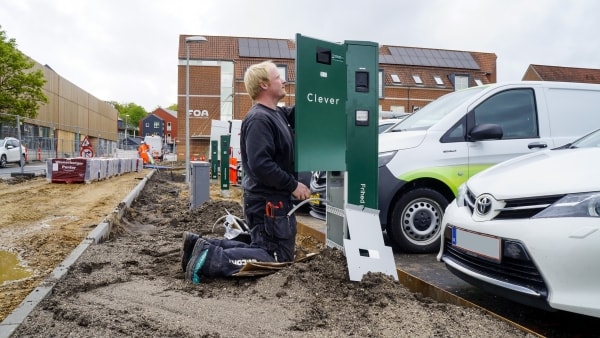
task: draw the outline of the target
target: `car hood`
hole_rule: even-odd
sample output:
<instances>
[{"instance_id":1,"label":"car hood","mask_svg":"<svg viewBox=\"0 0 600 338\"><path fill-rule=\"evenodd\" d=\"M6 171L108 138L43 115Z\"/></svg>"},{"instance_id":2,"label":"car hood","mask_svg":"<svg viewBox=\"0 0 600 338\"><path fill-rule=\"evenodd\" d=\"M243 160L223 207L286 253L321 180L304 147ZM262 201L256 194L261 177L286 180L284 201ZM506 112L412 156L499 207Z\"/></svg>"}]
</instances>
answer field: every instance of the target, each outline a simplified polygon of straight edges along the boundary
<instances>
[{"instance_id":1,"label":"car hood","mask_svg":"<svg viewBox=\"0 0 600 338\"><path fill-rule=\"evenodd\" d=\"M490 193L497 199L552 195L579 192L600 191L600 180L598 180L598 168L600 164L600 148L582 148L576 149L545 150L522 156L500 163L481 172L471 178L468 183L468 187L476 196L485 193Z\"/></svg>"},{"instance_id":2,"label":"car hood","mask_svg":"<svg viewBox=\"0 0 600 338\"><path fill-rule=\"evenodd\" d=\"M423 142L427 132L426 130L413 130L411 131L390 131L379 134L379 152L385 152L395 150L407 149L416 147Z\"/></svg>"}]
</instances>

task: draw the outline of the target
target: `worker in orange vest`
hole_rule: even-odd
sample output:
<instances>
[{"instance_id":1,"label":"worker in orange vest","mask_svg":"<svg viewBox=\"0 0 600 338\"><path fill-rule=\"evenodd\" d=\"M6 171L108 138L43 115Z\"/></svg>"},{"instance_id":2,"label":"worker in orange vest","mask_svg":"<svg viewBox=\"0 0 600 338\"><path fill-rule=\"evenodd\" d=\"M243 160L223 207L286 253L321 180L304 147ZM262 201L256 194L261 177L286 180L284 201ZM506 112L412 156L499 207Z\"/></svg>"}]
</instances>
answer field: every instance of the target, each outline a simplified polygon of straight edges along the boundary
<instances>
[{"instance_id":1,"label":"worker in orange vest","mask_svg":"<svg viewBox=\"0 0 600 338\"><path fill-rule=\"evenodd\" d=\"M143 164L148 164L150 161L149 151L150 149L149 145L144 142L146 141L141 141L141 143L138 149L138 152L140 157L143 161Z\"/></svg>"}]
</instances>

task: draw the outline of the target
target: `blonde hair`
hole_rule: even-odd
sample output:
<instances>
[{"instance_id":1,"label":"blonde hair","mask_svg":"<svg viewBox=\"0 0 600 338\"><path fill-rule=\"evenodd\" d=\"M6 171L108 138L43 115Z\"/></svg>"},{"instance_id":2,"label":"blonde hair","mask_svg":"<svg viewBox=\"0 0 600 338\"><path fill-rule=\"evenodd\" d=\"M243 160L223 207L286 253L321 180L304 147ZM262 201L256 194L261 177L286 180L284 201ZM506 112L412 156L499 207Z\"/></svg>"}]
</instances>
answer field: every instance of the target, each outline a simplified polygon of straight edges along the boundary
<instances>
[{"instance_id":1,"label":"blonde hair","mask_svg":"<svg viewBox=\"0 0 600 338\"><path fill-rule=\"evenodd\" d=\"M269 68L272 67L276 68L276 65L271 61L265 61L260 63L251 65L246 71L244 77L244 82L246 90L252 99L255 100L261 91L263 89L259 86L263 83L270 83Z\"/></svg>"}]
</instances>

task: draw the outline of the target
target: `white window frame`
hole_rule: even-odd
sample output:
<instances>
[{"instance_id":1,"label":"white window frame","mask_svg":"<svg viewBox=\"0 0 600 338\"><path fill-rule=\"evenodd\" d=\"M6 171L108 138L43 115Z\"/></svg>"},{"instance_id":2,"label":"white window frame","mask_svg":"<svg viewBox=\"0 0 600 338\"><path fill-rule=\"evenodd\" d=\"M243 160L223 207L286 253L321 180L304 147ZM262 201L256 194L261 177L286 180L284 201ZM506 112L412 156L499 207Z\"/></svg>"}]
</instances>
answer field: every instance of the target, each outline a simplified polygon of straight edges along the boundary
<instances>
[{"instance_id":1,"label":"white window frame","mask_svg":"<svg viewBox=\"0 0 600 338\"><path fill-rule=\"evenodd\" d=\"M378 97L380 98L384 98L384 71L381 69L379 69L378 74L378 81L379 85L378 92Z\"/></svg>"},{"instance_id":2,"label":"white window frame","mask_svg":"<svg viewBox=\"0 0 600 338\"><path fill-rule=\"evenodd\" d=\"M415 83L421 85L423 84L423 82L420 76L416 74L413 74L412 77Z\"/></svg>"},{"instance_id":3,"label":"white window frame","mask_svg":"<svg viewBox=\"0 0 600 338\"><path fill-rule=\"evenodd\" d=\"M456 75L454 79L454 83L455 91L462 90L460 89L465 89L469 87L469 76Z\"/></svg>"}]
</instances>

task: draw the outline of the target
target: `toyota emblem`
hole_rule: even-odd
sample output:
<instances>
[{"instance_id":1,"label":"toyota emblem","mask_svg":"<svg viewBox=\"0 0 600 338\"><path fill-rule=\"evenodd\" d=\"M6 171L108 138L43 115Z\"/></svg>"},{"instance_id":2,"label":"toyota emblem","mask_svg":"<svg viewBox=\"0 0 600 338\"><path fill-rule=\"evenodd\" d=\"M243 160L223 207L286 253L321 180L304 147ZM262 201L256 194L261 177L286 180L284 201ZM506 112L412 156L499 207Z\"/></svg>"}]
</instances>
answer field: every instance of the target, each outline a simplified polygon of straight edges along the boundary
<instances>
[{"instance_id":1,"label":"toyota emblem","mask_svg":"<svg viewBox=\"0 0 600 338\"><path fill-rule=\"evenodd\" d=\"M488 195L484 195L479 197L478 197L476 201L476 211L478 215L484 216L490 212L492 208L492 200L490 196Z\"/></svg>"}]
</instances>

